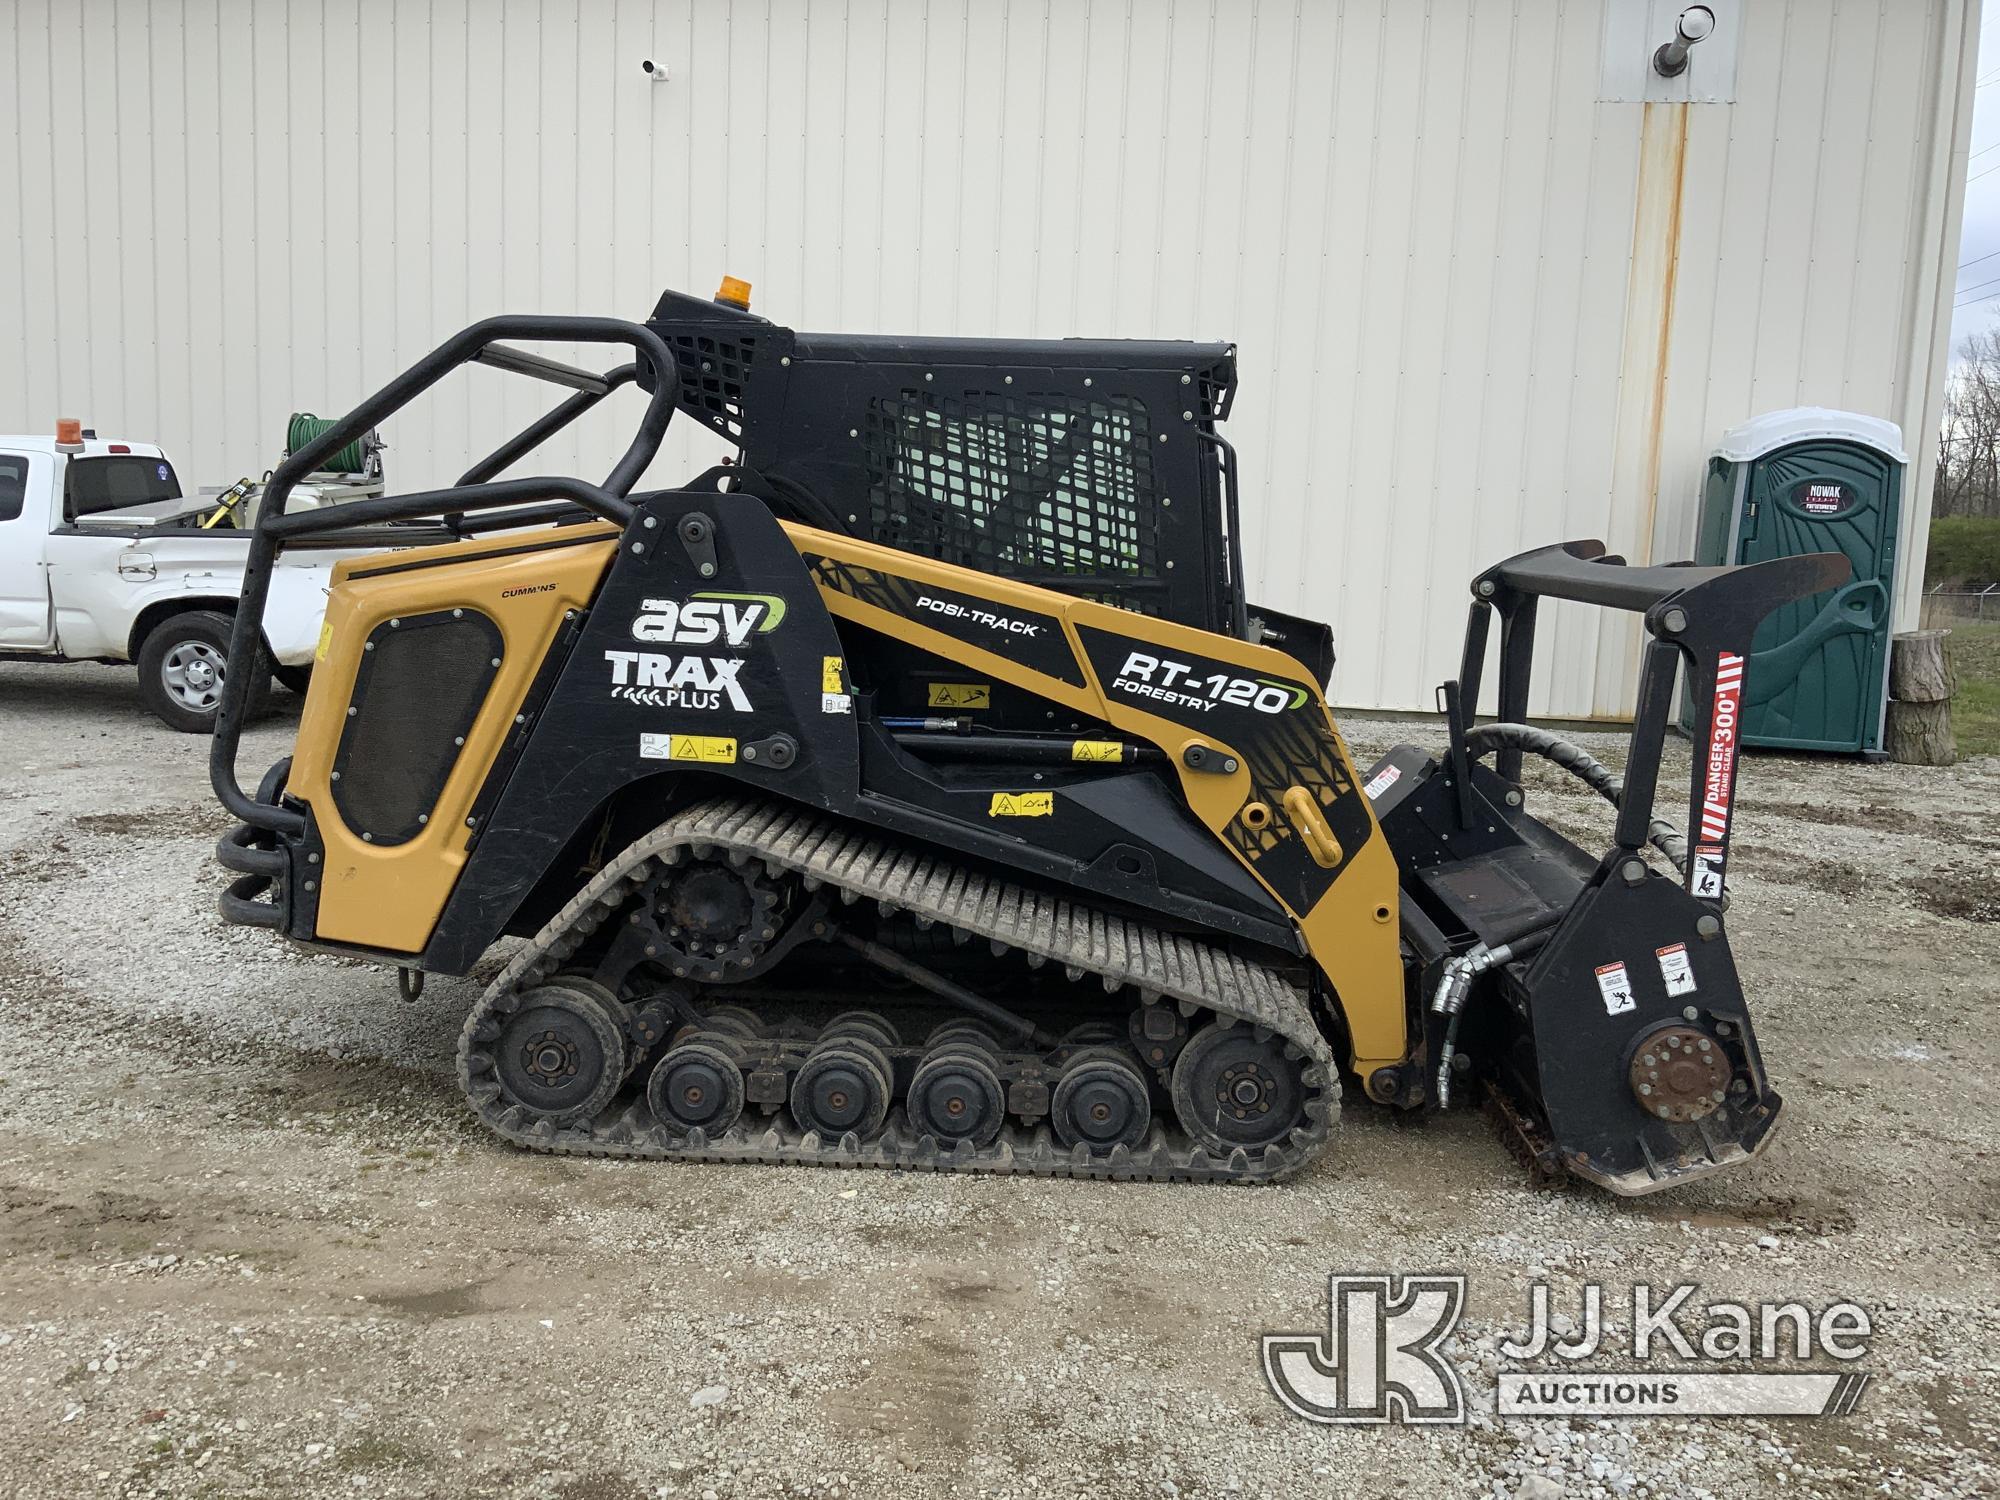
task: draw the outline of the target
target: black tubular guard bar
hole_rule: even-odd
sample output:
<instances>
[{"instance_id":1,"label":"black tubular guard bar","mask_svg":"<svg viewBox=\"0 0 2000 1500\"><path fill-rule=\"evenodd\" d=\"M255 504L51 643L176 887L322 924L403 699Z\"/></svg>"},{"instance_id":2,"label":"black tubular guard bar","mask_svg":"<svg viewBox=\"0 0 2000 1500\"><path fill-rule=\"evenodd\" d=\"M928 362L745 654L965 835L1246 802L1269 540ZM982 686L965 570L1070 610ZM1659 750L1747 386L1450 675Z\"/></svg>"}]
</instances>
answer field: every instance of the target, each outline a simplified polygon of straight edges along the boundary
<instances>
[{"instance_id":1,"label":"black tubular guard bar","mask_svg":"<svg viewBox=\"0 0 2000 1500\"><path fill-rule=\"evenodd\" d=\"M1249 639L1247 584L1244 575L1237 455L1233 445L1219 434L1197 430L1197 440L1216 449L1219 456L1224 493L1226 536L1226 563L1230 588L1230 631L1237 639ZM1228 389L1233 394L1234 382Z\"/></svg>"},{"instance_id":2,"label":"black tubular guard bar","mask_svg":"<svg viewBox=\"0 0 2000 1500\"><path fill-rule=\"evenodd\" d=\"M1476 714L1492 613L1501 614L1498 718L1506 723L1526 721L1538 602L1543 598L1563 599L1640 613L1652 638L1645 647L1616 832L1617 850L1636 853L1648 840L1665 734L1672 714L1676 671L1685 660L1695 719L1687 830L1693 850L1684 881L1691 895L1720 903L1727 856L1745 682L1754 634L1766 616L1781 606L1839 586L1851 576L1851 564L1843 554L1815 553L1738 566L1628 566L1593 539L1546 546L1505 560L1475 577L1459 682L1468 724ZM1507 781L1519 781L1521 751L1500 750L1496 770Z\"/></svg>"},{"instance_id":3,"label":"black tubular guard bar","mask_svg":"<svg viewBox=\"0 0 2000 1500\"><path fill-rule=\"evenodd\" d=\"M544 501L561 501L624 527L634 510L626 497L656 455L676 408L677 366L664 340L643 323L597 317L506 315L483 320L454 335L277 466L267 483L250 543L229 649L231 661L254 661L262 647L261 626L275 562L288 543L337 545L337 538L357 528ZM347 444L378 425L457 367L474 361L575 388L577 393L472 468L457 486L414 494L348 502L289 516L285 507L294 486ZM570 477L542 477L493 482L485 481L648 368L654 373L650 400L633 441L600 486ZM211 782L224 808L251 826L294 837L306 829L301 813L245 793L235 772L250 674L227 673L211 749ZM639 360L599 375L523 351L504 349L489 358L499 341L506 338L627 345ZM556 518L557 511L522 515L524 525Z\"/></svg>"},{"instance_id":4,"label":"black tubular guard bar","mask_svg":"<svg viewBox=\"0 0 2000 1500\"><path fill-rule=\"evenodd\" d=\"M605 373L594 389L583 389L553 409L464 473L457 482L460 486L481 483L492 478L594 407L607 395L638 378L639 364L629 363Z\"/></svg>"}]
</instances>

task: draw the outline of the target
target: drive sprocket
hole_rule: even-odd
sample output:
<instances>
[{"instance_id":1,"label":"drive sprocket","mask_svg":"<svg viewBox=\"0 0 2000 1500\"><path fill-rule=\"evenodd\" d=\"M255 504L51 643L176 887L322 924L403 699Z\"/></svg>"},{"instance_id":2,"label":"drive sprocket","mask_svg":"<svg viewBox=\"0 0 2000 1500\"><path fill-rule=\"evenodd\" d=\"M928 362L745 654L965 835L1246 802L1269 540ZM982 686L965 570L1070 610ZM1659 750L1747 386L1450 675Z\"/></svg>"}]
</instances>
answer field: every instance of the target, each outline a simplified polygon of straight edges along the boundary
<instances>
[{"instance_id":1,"label":"drive sprocket","mask_svg":"<svg viewBox=\"0 0 2000 1500\"><path fill-rule=\"evenodd\" d=\"M655 879L641 909L646 923L656 931L659 953L654 956L677 977L703 982L720 982L750 969L783 927L787 890L759 865L710 857L695 860L664 870Z\"/></svg>"}]
</instances>

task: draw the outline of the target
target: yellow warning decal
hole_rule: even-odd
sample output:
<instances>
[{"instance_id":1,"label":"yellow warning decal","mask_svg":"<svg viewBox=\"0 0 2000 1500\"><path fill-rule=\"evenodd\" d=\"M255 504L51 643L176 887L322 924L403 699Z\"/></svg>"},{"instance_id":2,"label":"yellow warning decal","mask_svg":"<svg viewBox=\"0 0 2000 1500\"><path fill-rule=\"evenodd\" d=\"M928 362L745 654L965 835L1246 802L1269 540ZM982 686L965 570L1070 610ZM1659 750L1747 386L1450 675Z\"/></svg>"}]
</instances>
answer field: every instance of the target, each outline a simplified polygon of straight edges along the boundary
<instances>
[{"instance_id":1,"label":"yellow warning decal","mask_svg":"<svg viewBox=\"0 0 2000 1500\"><path fill-rule=\"evenodd\" d=\"M1123 760L1124 747L1122 742L1078 739L1072 742L1072 760L1078 762L1119 762Z\"/></svg>"},{"instance_id":2,"label":"yellow warning decal","mask_svg":"<svg viewBox=\"0 0 2000 1500\"><path fill-rule=\"evenodd\" d=\"M331 623L323 620L319 634L317 646L315 653L315 661L325 661L328 657L333 636L333 629Z\"/></svg>"},{"instance_id":3,"label":"yellow warning decal","mask_svg":"<svg viewBox=\"0 0 2000 1500\"><path fill-rule=\"evenodd\" d=\"M732 737L705 736L677 734L671 736L670 759L732 764L737 758L737 740Z\"/></svg>"},{"instance_id":4,"label":"yellow warning decal","mask_svg":"<svg viewBox=\"0 0 2000 1500\"><path fill-rule=\"evenodd\" d=\"M823 656L822 692L826 694L841 694L844 690L842 678L843 659L836 655Z\"/></svg>"},{"instance_id":5,"label":"yellow warning decal","mask_svg":"<svg viewBox=\"0 0 2000 1500\"><path fill-rule=\"evenodd\" d=\"M991 707L991 685L982 683L948 683L934 682L929 684L927 706L937 708L985 709Z\"/></svg>"},{"instance_id":6,"label":"yellow warning decal","mask_svg":"<svg viewBox=\"0 0 2000 1500\"><path fill-rule=\"evenodd\" d=\"M989 810L989 817L1032 817L1053 815L1053 793L1047 792L1014 793L993 793Z\"/></svg>"},{"instance_id":7,"label":"yellow warning decal","mask_svg":"<svg viewBox=\"0 0 2000 1500\"><path fill-rule=\"evenodd\" d=\"M647 758L722 764L734 763L737 759L737 740L732 737L706 736L677 733L669 733L641 735L641 755Z\"/></svg>"}]
</instances>

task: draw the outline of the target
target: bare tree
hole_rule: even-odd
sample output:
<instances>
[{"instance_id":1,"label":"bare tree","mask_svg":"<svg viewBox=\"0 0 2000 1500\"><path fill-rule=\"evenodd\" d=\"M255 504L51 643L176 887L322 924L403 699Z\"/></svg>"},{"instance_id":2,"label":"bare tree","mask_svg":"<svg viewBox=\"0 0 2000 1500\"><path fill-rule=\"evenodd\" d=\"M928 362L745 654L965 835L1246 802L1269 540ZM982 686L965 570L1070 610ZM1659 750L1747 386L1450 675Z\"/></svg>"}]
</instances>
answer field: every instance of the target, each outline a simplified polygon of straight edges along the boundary
<instances>
[{"instance_id":1,"label":"bare tree","mask_svg":"<svg viewBox=\"0 0 2000 1500\"><path fill-rule=\"evenodd\" d=\"M1974 516L2000 518L2000 325L1968 335L1959 346L1959 358L1948 380L1939 430L1939 455L1933 501L1933 516Z\"/></svg>"}]
</instances>

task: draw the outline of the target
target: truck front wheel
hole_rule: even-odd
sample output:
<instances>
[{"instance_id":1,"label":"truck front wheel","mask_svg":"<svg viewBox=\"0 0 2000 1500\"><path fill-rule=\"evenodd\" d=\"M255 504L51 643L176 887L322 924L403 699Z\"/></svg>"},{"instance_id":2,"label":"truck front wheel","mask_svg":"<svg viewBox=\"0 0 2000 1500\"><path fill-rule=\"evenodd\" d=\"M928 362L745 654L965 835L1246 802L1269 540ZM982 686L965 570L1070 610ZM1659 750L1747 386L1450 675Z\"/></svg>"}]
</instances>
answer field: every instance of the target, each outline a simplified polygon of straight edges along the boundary
<instances>
[{"instance_id":1,"label":"truck front wheel","mask_svg":"<svg viewBox=\"0 0 2000 1500\"><path fill-rule=\"evenodd\" d=\"M229 659L233 623L229 616L213 611L197 610L171 616L145 637L137 661L142 697L162 722L171 728L188 733L213 733L225 683L234 666ZM267 703L270 687L270 661L259 651L244 719L254 718Z\"/></svg>"}]
</instances>

